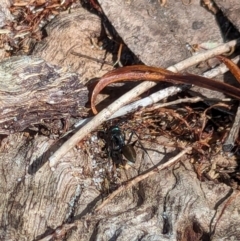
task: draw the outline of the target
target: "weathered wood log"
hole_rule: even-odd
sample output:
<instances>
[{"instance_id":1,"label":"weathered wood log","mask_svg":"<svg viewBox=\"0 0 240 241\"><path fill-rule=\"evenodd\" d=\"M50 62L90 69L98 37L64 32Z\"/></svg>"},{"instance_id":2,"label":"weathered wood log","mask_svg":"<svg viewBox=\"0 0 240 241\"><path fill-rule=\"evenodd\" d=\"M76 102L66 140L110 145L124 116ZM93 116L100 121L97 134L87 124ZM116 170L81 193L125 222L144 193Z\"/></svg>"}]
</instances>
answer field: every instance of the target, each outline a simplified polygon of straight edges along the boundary
<instances>
[{"instance_id":1,"label":"weathered wood log","mask_svg":"<svg viewBox=\"0 0 240 241\"><path fill-rule=\"evenodd\" d=\"M84 240L179 240L239 240L239 213L238 190L234 191L227 185L210 181L201 182L187 157L175 166L162 171L126 190L116 197L98 213L94 213L94 208L105 198L102 186L107 178L109 164L102 162L101 153L96 136L88 141L79 144L80 148L69 151L56 168L55 172L51 172L47 162L49 155L57 149L60 143L41 135L30 135L25 131L5 137L1 136L0 157L0 240L7 240ZM4 67L0 70L7 80L8 85L1 81L1 88L4 98L0 103L2 109L2 103L18 111L18 116L7 109L8 119L3 119L1 114L1 133L13 132L41 123L40 117L36 118L35 114L37 110L45 121L54 119L65 118L69 115L82 116L82 105L86 100L86 91L79 81L76 74L67 73L55 66L50 65L39 58L29 57L17 57L10 60L16 65L9 64L8 60L2 62ZM143 145L148 149L152 160L140 149L137 153L137 161L135 167L126 171L121 170L120 183L145 172L155 164L166 161L178 152L173 148L167 148L158 144ZM237 167L237 163L234 157L224 158L218 154L211 162L222 159L226 166L232 163ZM49 49L59 40L51 36L45 50ZM59 52L56 59L64 61L64 56ZM159 138L159 143L168 143L169 139ZM57 28L58 23L55 19L56 32L60 29L64 32L63 27ZM137 1L123 1L128 6ZM117 7L121 10L122 2L112 1L118 3ZM51 54L41 53L47 58L51 59ZM153 50L147 58L152 58ZM83 94L83 99L79 99L79 94ZM76 62L75 68L81 71ZM149 5L157 1L148 1ZM146 11L145 15L152 15ZM65 39L65 44L70 39ZM13 95L18 97L13 99ZM49 27L54 33L53 28Z\"/></svg>"},{"instance_id":2,"label":"weathered wood log","mask_svg":"<svg viewBox=\"0 0 240 241\"><path fill-rule=\"evenodd\" d=\"M79 117L84 115L84 107L88 99L88 92L79 79L77 74L73 73L66 73L62 68L48 64L42 59L35 57L14 57L0 62L0 104L0 134L7 134L21 131L28 127L32 127L38 124L47 125L46 120L51 122L72 116Z\"/></svg>"},{"instance_id":3,"label":"weathered wood log","mask_svg":"<svg viewBox=\"0 0 240 241\"><path fill-rule=\"evenodd\" d=\"M104 63L104 61L112 62L112 54L106 50L110 47L107 45L108 39L101 36L102 28L101 21L99 17L82 8L72 9L70 14L67 12L63 12L50 23L46 26L47 37L43 41L36 45L32 54L45 60L49 63L71 69L74 72L79 73L84 84L93 78L100 77L108 71L112 70L114 67L101 63L101 59ZM96 60L89 61L89 59L84 57L79 57L70 53L73 51ZM55 43L57 38L57 44ZM105 43L101 42L105 40Z\"/></svg>"},{"instance_id":4,"label":"weathered wood log","mask_svg":"<svg viewBox=\"0 0 240 241\"><path fill-rule=\"evenodd\" d=\"M55 172L50 171L47 161L50 152L57 148L53 141L43 136L38 136L34 138L19 133L10 135L2 140L0 150L0 161L1 165L0 174L0 211L1 215L0 226L0 240L52 240L64 240L64 236L68 240L109 240L118 238L120 240L171 240L218 240L222 238L226 240L238 240L240 236L238 229L239 219L238 211L240 207L237 196L238 192L233 192L231 188L224 184L217 184L211 181L201 182L187 159L183 158L182 162L169 169L161 171L137 184L130 189L124 191L97 213L93 213L94 207L101 203L103 189L97 181L108 168L103 164L92 165L93 159L97 160L97 155L91 156L85 154L84 149L91 153L96 152L96 142L92 142L81 150L72 150L62 159ZM138 149L135 168L121 171L121 182L147 170L154 164L166 161L177 153L174 149L151 144L151 146L145 146L149 151L152 161L142 151ZM95 151L91 152L91 145ZM160 141L167 141L165 138Z\"/></svg>"},{"instance_id":5,"label":"weathered wood log","mask_svg":"<svg viewBox=\"0 0 240 241\"><path fill-rule=\"evenodd\" d=\"M17 134L11 134L7 137L1 140L0 157L1 168L0 173L0 212L1 216L0 227L0 240L38 240L54 232L53 230L72 219L75 207L81 197L86 197L81 200L83 211L87 206L100 193L96 190L88 191L92 180L82 173L87 173L88 164L88 157L81 151L74 150L69 153L59 166L55 173L51 171L47 162L50 151L54 151L58 146L54 145L54 141L45 136L37 136L33 138L22 133ZM83 191L84 186L89 187Z\"/></svg>"}]
</instances>

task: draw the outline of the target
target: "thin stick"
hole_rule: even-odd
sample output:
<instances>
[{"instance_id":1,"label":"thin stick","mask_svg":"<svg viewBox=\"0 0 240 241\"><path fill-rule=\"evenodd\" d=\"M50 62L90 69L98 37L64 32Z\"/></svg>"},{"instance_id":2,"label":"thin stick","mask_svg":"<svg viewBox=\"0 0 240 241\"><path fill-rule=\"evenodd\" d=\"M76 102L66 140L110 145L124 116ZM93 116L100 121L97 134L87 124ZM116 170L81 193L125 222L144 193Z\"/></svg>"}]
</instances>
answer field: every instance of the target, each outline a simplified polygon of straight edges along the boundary
<instances>
[{"instance_id":1,"label":"thin stick","mask_svg":"<svg viewBox=\"0 0 240 241\"><path fill-rule=\"evenodd\" d=\"M203 74L202 76L208 78L212 78L218 75L226 73L228 70L229 72L229 70L225 64L220 64L219 66L204 73ZM239 55L234 58L230 60L235 63L236 63L240 60L240 56Z\"/></svg>"},{"instance_id":2,"label":"thin stick","mask_svg":"<svg viewBox=\"0 0 240 241\"><path fill-rule=\"evenodd\" d=\"M82 128L76 133L57 150L49 159L49 164L53 171L54 167L60 159L63 156L71 149L82 139L88 134L105 121L114 113L121 107L128 103L131 100L135 98L147 90L156 85L156 82L151 82L145 81L122 96L113 103L103 110ZM221 45L213 49L207 51L203 53L200 53L189 58L167 69L173 72L177 72L181 71L186 68L208 59L217 55L230 51L232 47L236 46L240 41L239 39L237 39Z\"/></svg>"},{"instance_id":3,"label":"thin stick","mask_svg":"<svg viewBox=\"0 0 240 241\"><path fill-rule=\"evenodd\" d=\"M231 128L227 138L225 142L224 143L222 148L224 152L230 152L233 148L235 144L235 142L237 138L239 133L240 123L240 104L239 104L236 115L235 114L235 119L233 124Z\"/></svg>"},{"instance_id":4,"label":"thin stick","mask_svg":"<svg viewBox=\"0 0 240 241\"><path fill-rule=\"evenodd\" d=\"M118 50L117 59L115 63L114 62L113 66L116 66L118 63L121 68L123 66L120 60L121 60L121 57L123 45L121 42Z\"/></svg>"},{"instance_id":5,"label":"thin stick","mask_svg":"<svg viewBox=\"0 0 240 241\"><path fill-rule=\"evenodd\" d=\"M153 106L147 109L149 111L153 111L153 110L168 106L175 105L182 103L194 103L202 101L203 101L205 100L201 97L197 97L199 96L195 97L189 98L184 98L169 102L165 103L156 104Z\"/></svg>"},{"instance_id":6,"label":"thin stick","mask_svg":"<svg viewBox=\"0 0 240 241\"><path fill-rule=\"evenodd\" d=\"M131 113L135 111L141 107L141 108L146 107L153 104L158 102L168 97L176 94L182 91L182 89L183 88L179 87L172 86L156 92L140 100L134 102L128 105L124 106L113 114L110 118L111 119Z\"/></svg>"},{"instance_id":7,"label":"thin stick","mask_svg":"<svg viewBox=\"0 0 240 241\"><path fill-rule=\"evenodd\" d=\"M74 51L69 52L73 55L84 58L94 61L98 63L105 64L112 66L113 66L112 63L108 62L104 60L99 59L91 57L92 56L83 55L85 54L78 53Z\"/></svg>"},{"instance_id":8,"label":"thin stick","mask_svg":"<svg viewBox=\"0 0 240 241\"><path fill-rule=\"evenodd\" d=\"M183 61L179 62L179 63L168 68L167 69L173 72L179 72L189 67L198 63L206 60L215 56L220 55L227 52L231 51L232 48L240 44L240 39L236 39L226 43L218 46L218 47L208 50L205 52L194 55Z\"/></svg>"},{"instance_id":9,"label":"thin stick","mask_svg":"<svg viewBox=\"0 0 240 241\"><path fill-rule=\"evenodd\" d=\"M102 208L108 203L118 194L124 190L125 190L131 187L141 181L145 179L159 171L163 169L172 165L176 164L182 156L188 152L189 152L193 149L191 147L187 147L187 148L183 150L178 154L167 162L163 164L159 164L152 170L144 174L138 176L132 180L127 182L125 185L123 185L116 190L107 197L95 210L95 211L99 211Z\"/></svg>"},{"instance_id":10,"label":"thin stick","mask_svg":"<svg viewBox=\"0 0 240 241\"><path fill-rule=\"evenodd\" d=\"M180 87L176 87L172 86L159 91L158 91L154 93L149 96L137 101L125 106L121 108L108 118L108 120L116 118L133 112L139 108L140 107L146 107L155 103L161 100L170 96L178 93L181 92L182 88ZM70 130L60 137L61 138L62 138L76 130L76 128L81 128L93 119L93 117L89 117L81 120L74 124L74 129Z\"/></svg>"},{"instance_id":11,"label":"thin stick","mask_svg":"<svg viewBox=\"0 0 240 241\"><path fill-rule=\"evenodd\" d=\"M173 95L174 95L182 91L182 88L180 87L171 86L164 89L156 92L140 100L134 102L130 104L124 106L118 110L111 116L108 119L108 120L116 118L131 113L135 111L140 107L146 107L160 101L161 100ZM79 128L83 126L88 122L94 118L92 117L88 117L90 118L83 119L76 123L75 123L74 127L77 128ZM68 135L71 131L67 133ZM66 135L65 133L64 136Z\"/></svg>"},{"instance_id":12,"label":"thin stick","mask_svg":"<svg viewBox=\"0 0 240 241\"><path fill-rule=\"evenodd\" d=\"M213 105L212 105L206 109L205 109L201 118L202 120L203 118L201 131L200 134L201 132L200 137L200 141L202 138L203 131L206 125L207 120L208 116L207 118L207 112L211 109L217 107L219 107L228 108L229 110L230 106L223 103L218 103Z\"/></svg>"},{"instance_id":13,"label":"thin stick","mask_svg":"<svg viewBox=\"0 0 240 241\"><path fill-rule=\"evenodd\" d=\"M116 118L133 112L139 108L140 107L146 107L158 102L163 99L176 94L180 92L183 89L180 87L171 86L166 88L162 90L160 90L144 98L137 101L131 103L122 107L113 114L108 120ZM211 99L205 98L196 97L192 98L186 98L166 103L163 103L155 105L149 110L157 109L159 108L186 102L195 103L201 101L205 101L209 100L216 101L220 101L219 99ZM221 65L204 73L202 76L208 78L213 78L217 76L218 75L226 73L226 72L230 70L227 68L225 64L221 64ZM88 117L90 118L83 119L74 124L74 128L79 128L83 126L88 122L94 118L92 117ZM234 58L230 60L234 62L235 63L236 63L240 60L240 56L239 55ZM227 101L231 101L230 97L225 99L221 99L221 101ZM66 134L73 132L71 131Z\"/></svg>"}]
</instances>

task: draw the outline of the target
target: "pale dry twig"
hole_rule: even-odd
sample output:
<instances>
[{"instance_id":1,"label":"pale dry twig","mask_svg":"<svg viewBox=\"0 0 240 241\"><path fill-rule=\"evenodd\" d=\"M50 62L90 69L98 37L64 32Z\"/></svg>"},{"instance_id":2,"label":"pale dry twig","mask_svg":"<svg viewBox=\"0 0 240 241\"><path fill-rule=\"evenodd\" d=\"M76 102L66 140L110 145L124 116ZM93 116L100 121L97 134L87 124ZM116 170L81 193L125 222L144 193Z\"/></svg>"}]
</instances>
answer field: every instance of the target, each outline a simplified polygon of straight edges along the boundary
<instances>
[{"instance_id":1,"label":"pale dry twig","mask_svg":"<svg viewBox=\"0 0 240 241\"><path fill-rule=\"evenodd\" d=\"M167 162L163 164L158 164L155 168L144 174L142 174L129 181L124 185L123 185L116 190L107 197L95 210L95 211L99 211L101 209L108 203L118 194L123 191L131 187L141 181L156 173L163 169L172 165L176 164L183 155L191 151L192 149L192 147L187 147L187 148L183 150L178 154Z\"/></svg>"}]
</instances>

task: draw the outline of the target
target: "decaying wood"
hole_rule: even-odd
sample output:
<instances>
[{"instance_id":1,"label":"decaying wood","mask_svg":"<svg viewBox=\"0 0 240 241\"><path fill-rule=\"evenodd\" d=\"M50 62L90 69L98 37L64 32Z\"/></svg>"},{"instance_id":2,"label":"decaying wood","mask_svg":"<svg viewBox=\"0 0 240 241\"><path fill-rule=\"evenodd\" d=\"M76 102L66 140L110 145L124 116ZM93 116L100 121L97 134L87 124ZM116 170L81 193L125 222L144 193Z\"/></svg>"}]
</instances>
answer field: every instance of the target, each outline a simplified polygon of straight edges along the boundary
<instances>
[{"instance_id":1,"label":"decaying wood","mask_svg":"<svg viewBox=\"0 0 240 241\"><path fill-rule=\"evenodd\" d=\"M101 22L99 17L90 13L82 8L78 8L71 11L71 14L64 12L58 16L47 26L46 30L48 35L44 40L44 42L37 44L33 52L34 57L35 56L41 57L49 63L58 65L66 68L81 75L81 80L85 83L90 79L99 77L114 67L101 63L101 61L105 61L112 62L112 66L114 64L112 60L112 55L103 48L106 48L106 44L102 42L101 29ZM99 59L99 61L91 61L87 58L77 56L72 54L72 51L79 54L91 58ZM58 43L56 45L56 38ZM102 48L101 45L105 45Z\"/></svg>"},{"instance_id":2,"label":"decaying wood","mask_svg":"<svg viewBox=\"0 0 240 241\"><path fill-rule=\"evenodd\" d=\"M107 179L109 164L100 162L101 150L96 146L99 140L92 137L78 144L78 148L72 148L60 161L52 173L48 164L49 158L65 140L56 141L40 134L32 135L25 131L7 135L1 135L0 158L0 240L66 240L70 241L101 240L170 240L174 241L197 240L240 240L239 223L239 192L222 183L216 183L215 180L202 182L187 155L175 166L158 172L117 195L97 213L93 211L108 195L103 180ZM8 122L8 127L21 117L22 122L10 129L14 132L23 128L40 123L41 117L36 118L33 112L27 112L31 107L49 121L65 118L69 115L81 115L87 92L82 85L87 79L102 75L101 64L91 61L93 69L86 67L90 62L79 58L68 55L75 45L67 46L69 42L77 44L81 53L86 49L91 57L103 59L104 51L94 50L100 55L91 54L87 39L93 35L100 36L100 23L96 16L86 15L86 10L75 10L72 16L65 13L54 20L54 25L49 25L46 41L37 46L34 55L41 56L44 60L34 57L17 57L0 63L1 73L8 82L1 81L0 99L4 88L5 105L14 103L15 111L26 101L33 104L21 109L23 116L12 115L12 122ZM115 14L111 20L118 31L114 20L119 20L118 25L125 27L128 31L119 31L124 40L133 49L142 49L135 52L145 62L142 54L146 54L146 61L154 61L153 54L162 55L157 52L162 47L161 52L171 45L159 41L158 31L162 21L154 19L155 5L160 1L144 1L146 8L141 7L142 1L128 0L124 1L112 1L120 11L123 4L138 15L137 10L141 9L140 17L149 16L154 26L150 29L143 28L146 21L141 23L136 32L128 27L135 21L126 22L131 18L125 14ZM121 170L119 185L147 172L156 165L165 163L180 152L175 148L164 146L172 141L162 136L157 140L165 145L143 143L153 162L141 149L137 149L137 160L133 169ZM162 10L155 9L164 12L156 15L164 18L168 14L171 20L166 30L171 26L175 26L172 36L177 37L180 26L176 22L173 10L174 4L177 12L182 2L168 0ZM182 58L185 43L178 45L175 38L173 45L178 49L177 53L168 48L160 61L163 67ZM187 34L186 41L194 41L204 33L209 34L213 28L207 24L214 21L214 17L204 18L204 32L196 32L200 29L193 29ZM188 12L197 1L192 1L192 5L183 7L187 14L180 17L194 26L202 26L198 19L194 23L194 16L201 17L197 8L197 14ZM232 165L237 169L238 163L235 157L216 155L211 161L225 166ZM141 44L139 32L142 28L152 39L151 31L155 29L155 41L152 43L150 38ZM93 27L90 32L84 31L79 34L76 27L86 21L87 28ZM219 40L219 34L212 30L211 40ZM13 99L11 94L21 94L21 99ZM186 34L189 24L179 32ZM68 73L71 68L81 74ZM91 21L97 24L97 29L90 25ZM55 92L69 101L64 102ZM160 39L165 41L162 31ZM126 26L119 19L125 19ZM62 69L51 64L66 67ZM80 12L89 17L81 17ZM32 114L36 122L29 118ZM140 4L134 9L135 3ZM146 41L150 44L145 48ZM81 42L83 34L85 41ZM83 98L78 98L82 92ZM129 37L131 32L136 34ZM107 8L103 6L105 13Z\"/></svg>"},{"instance_id":3,"label":"decaying wood","mask_svg":"<svg viewBox=\"0 0 240 241\"><path fill-rule=\"evenodd\" d=\"M66 119L71 116L84 116L84 107L88 99L88 92L87 90L80 81L78 75L74 73L67 73L61 68L47 63L42 59L35 57L26 57L13 57L0 62L0 101L1 105L0 112L0 134L7 134L21 131L27 128L34 127L34 125L40 124L44 126L49 124L52 130L57 132L62 129L61 126L61 119Z\"/></svg>"},{"instance_id":4,"label":"decaying wood","mask_svg":"<svg viewBox=\"0 0 240 241\"><path fill-rule=\"evenodd\" d=\"M95 209L95 211L99 211L100 210L108 203L113 200L113 198L123 191L125 191L135 185L154 174L158 172L160 171L158 170L162 170L173 165L177 163L182 156L187 153L192 151L192 149L193 148L189 147L187 148L186 148L177 155L163 164L162 165L160 164L156 166L155 167L155 168L149 171L144 174L140 175L123 185L108 196L106 200L104 200L104 202Z\"/></svg>"},{"instance_id":5,"label":"decaying wood","mask_svg":"<svg viewBox=\"0 0 240 241\"><path fill-rule=\"evenodd\" d=\"M98 213L92 213L94 207L102 202L101 194L94 180L97 178L98 172L93 172L92 157L84 154L84 150L71 150L62 160L53 173L46 162L51 151L53 151L54 141L50 141L47 137L37 136L32 139L20 133L10 135L2 140L0 155L1 166L0 173L1 181L0 210L2 218L0 224L0 236L2 240L12 240L17 237L17 240L48 240L52 237L61 237L60 234L66 234L67 240L91 240L93 236L95 240L108 240L117 236L122 240L133 240L137 237L147 240L196 240L190 237L206 237L210 240L218 240L222 237L229 239L233 237L238 238L240 233L237 229L239 204L238 200L233 200L225 207L232 192L231 188L223 184L216 185L212 182L200 182L187 159L183 158L181 163L176 166L161 171L137 184L127 191L122 192L116 197ZM167 162L169 158L175 156L178 152L172 148L161 147L155 144L151 146L150 154L154 164ZM133 177L149 169L153 165L148 158L142 151L138 151L136 169L129 169L126 174L128 178ZM214 229L215 222L218 221L216 228Z\"/></svg>"},{"instance_id":6,"label":"decaying wood","mask_svg":"<svg viewBox=\"0 0 240 241\"><path fill-rule=\"evenodd\" d=\"M74 150L69 153L63 161L58 170L53 173L49 168L47 161L50 152L58 147L53 140L43 136L36 136L33 138L26 135L28 133L19 133L17 134L12 134L1 140L0 157L1 168L0 169L1 176L0 185L1 198L0 211L1 215L0 234L1 240L38 240L48 235L63 224L70 221L76 207L79 214L85 210L89 210L87 206L90 203L99 195L99 191L92 184L92 180L90 176L88 178L90 167L89 157L81 151ZM75 205L80 201L81 205Z\"/></svg>"}]
</instances>

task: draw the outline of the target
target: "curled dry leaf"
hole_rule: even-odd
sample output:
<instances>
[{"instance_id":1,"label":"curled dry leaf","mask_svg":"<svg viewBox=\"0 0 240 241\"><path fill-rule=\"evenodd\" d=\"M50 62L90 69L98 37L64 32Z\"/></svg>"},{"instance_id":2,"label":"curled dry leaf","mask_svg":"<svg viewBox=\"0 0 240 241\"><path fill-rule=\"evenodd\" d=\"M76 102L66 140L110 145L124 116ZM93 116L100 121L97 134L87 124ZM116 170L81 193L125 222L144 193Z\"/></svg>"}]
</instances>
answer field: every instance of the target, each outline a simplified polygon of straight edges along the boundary
<instances>
[{"instance_id":1,"label":"curled dry leaf","mask_svg":"<svg viewBox=\"0 0 240 241\"><path fill-rule=\"evenodd\" d=\"M229 69L231 73L232 73L238 82L240 83L240 70L239 68L234 62L227 58L223 56L217 56L217 58L223 62Z\"/></svg>"},{"instance_id":2,"label":"curled dry leaf","mask_svg":"<svg viewBox=\"0 0 240 241\"><path fill-rule=\"evenodd\" d=\"M157 81L155 82L162 81L169 82L175 84L189 84L221 92L240 100L240 89L219 81L199 76L191 74L184 74L174 73L170 71L165 69L147 66L141 65L137 65L133 66L129 66L113 70L103 76L95 87L92 94L91 99L91 107L94 114L98 114L94 103L98 94L99 94L102 89L108 85L112 83L123 81L135 81L142 80ZM232 73L238 77L239 75L239 69L237 73L236 68L233 68L234 64L231 64ZM228 64L230 66L229 62L233 63L229 59Z\"/></svg>"}]
</instances>

